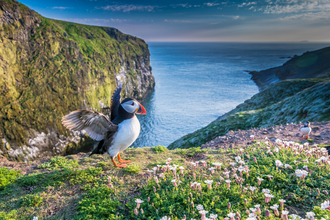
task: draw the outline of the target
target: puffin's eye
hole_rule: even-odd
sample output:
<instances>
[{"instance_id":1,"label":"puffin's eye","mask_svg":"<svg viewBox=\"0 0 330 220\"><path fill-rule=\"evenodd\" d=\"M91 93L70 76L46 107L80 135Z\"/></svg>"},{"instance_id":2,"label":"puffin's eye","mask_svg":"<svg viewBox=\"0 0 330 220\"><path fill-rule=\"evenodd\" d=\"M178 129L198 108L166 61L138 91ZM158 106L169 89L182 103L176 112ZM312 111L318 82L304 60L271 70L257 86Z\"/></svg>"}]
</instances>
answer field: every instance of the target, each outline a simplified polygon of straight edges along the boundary
<instances>
[{"instance_id":1,"label":"puffin's eye","mask_svg":"<svg viewBox=\"0 0 330 220\"><path fill-rule=\"evenodd\" d=\"M131 105L134 106L134 102L133 101Z\"/></svg>"}]
</instances>

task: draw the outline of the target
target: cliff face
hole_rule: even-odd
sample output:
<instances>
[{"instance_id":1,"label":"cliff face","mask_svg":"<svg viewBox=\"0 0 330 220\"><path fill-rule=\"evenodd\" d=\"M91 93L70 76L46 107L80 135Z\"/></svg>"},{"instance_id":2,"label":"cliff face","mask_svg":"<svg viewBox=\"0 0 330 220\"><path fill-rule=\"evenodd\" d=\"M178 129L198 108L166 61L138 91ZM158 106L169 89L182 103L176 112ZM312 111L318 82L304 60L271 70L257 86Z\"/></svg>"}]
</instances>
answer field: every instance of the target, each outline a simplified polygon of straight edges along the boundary
<instances>
[{"instance_id":1,"label":"cliff face","mask_svg":"<svg viewBox=\"0 0 330 220\"><path fill-rule=\"evenodd\" d=\"M287 79L297 79L320 78L330 78L330 46L322 49L310 52L306 52L300 56L295 56L284 64L282 66L260 71L261 72L253 71L249 73L252 74L252 79L256 83L260 90L264 90L270 85L275 82L280 81Z\"/></svg>"},{"instance_id":2,"label":"cliff face","mask_svg":"<svg viewBox=\"0 0 330 220\"><path fill-rule=\"evenodd\" d=\"M120 80L123 84L122 96L142 99L154 86L154 80L149 62L149 52L147 44L141 39L122 33L114 28L90 26L55 20L45 18L23 5L13 0L0 0L0 139L0 154L12 159L26 160L47 155L60 154L67 151L71 148L81 147L82 140L87 138L82 133L70 134L61 124L60 118L74 109L99 109L110 105L111 95Z\"/></svg>"}]
</instances>

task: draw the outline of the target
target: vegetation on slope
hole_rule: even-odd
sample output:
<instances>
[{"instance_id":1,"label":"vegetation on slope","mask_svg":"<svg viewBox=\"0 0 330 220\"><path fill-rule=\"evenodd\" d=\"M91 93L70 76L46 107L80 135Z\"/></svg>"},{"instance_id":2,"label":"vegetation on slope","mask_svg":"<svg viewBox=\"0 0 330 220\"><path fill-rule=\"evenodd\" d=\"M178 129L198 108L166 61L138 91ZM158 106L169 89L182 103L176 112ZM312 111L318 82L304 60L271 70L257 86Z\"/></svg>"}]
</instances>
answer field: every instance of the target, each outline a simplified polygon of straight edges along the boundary
<instances>
[{"instance_id":1,"label":"vegetation on slope","mask_svg":"<svg viewBox=\"0 0 330 220\"><path fill-rule=\"evenodd\" d=\"M109 158L101 156L83 157L78 155L70 157L56 157L38 166L33 173L22 175L17 171L6 168L1 168L3 177L0 181L0 194L2 199L0 203L0 219L31 219L35 216L41 219L166 219L165 216L175 219L200 219L204 209L210 219L219 219L239 213L242 219L256 219L253 215L258 215L262 219L277 219L288 211L290 215L294 214L302 217L315 214L315 219L329 219L330 213L328 206L324 202L328 198L328 192L330 188L329 163L326 150L315 146L301 145L299 143L278 141L274 142L256 142L250 146L242 146L242 148L213 150L196 148L169 150L163 147L131 149L125 151L125 158L130 157L132 164L124 169L112 167ZM270 201L266 201L264 197L271 197Z\"/></svg>"},{"instance_id":2,"label":"vegetation on slope","mask_svg":"<svg viewBox=\"0 0 330 220\"><path fill-rule=\"evenodd\" d=\"M244 130L257 127L269 127L275 125L290 123L298 123L305 120L314 121L327 121L330 117L330 81L325 79L297 79L295 80L287 80L275 83L268 88L255 95L250 99L239 105L234 109L207 126L181 138L169 145L168 149L182 148L197 147L217 137L225 134L231 130Z\"/></svg>"},{"instance_id":3,"label":"vegetation on slope","mask_svg":"<svg viewBox=\"0 0 330 220\"><path fill-rule=\"evenodd\" d=\"M269 85L273 83L281 80L290 79L296 79L319 78L330 78L330 65L329 61L330 51L330 47L326 47L315 51L308 51L303 54L299 56L296 55L291 59L285 63L281 66L268 69L260 71L259 72L255 71L250 72L252 75L252 79L258 86L262 90L266 89Z\"/></svg>"},{"instance_id":4,"label":"vegetation on slope","mask_svg":"<svg viewBox=\"0 0 330 220\"><path fill-rule=\"evenodd\" d=\"M109 107L112 92L116 87L116 75L122 71L122 66L128 73L128 79L124 80L123 96L130 96L141 99L148 89L153 88L154 80L152 75L142 75L141 71L146 70L150 71L148 46L142 39L124 34L114 28L90 26L45 18L14 0L0 1L0 121L0 139L5 138L10 144L5 146L4 141L0 142L0 149L6 157L7 148L13 148L27 144L28 137L33 137L35 132L46 132L55 131L58 135L67 135L66 131L59 120L62 116L75 109L87 108L100 109L99 100ZM50 140L49 147L55 145L54 140Z\"/></svg>"}]
</instances>

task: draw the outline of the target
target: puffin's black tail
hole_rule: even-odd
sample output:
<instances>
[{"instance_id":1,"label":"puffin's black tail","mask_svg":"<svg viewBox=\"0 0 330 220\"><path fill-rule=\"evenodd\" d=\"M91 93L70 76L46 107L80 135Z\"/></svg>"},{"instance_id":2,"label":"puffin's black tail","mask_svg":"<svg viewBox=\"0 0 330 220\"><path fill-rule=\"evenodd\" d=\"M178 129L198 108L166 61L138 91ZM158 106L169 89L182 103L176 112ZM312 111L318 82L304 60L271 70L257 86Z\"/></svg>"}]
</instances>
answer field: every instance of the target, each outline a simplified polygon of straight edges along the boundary
<instances>
[{"instance_id":1,"label":"puffin's black tail","mask_svg":"<svg viewBox=\"0 0 330 220\"><path fill-rule=\"evenodd\" d=\"M90 155L88 155L89 157L93 155L94 154L103 154L105 153L104 144L104 140L102 140L98 143L97 147L94 148Z\"/></svg>"}]
</instances>

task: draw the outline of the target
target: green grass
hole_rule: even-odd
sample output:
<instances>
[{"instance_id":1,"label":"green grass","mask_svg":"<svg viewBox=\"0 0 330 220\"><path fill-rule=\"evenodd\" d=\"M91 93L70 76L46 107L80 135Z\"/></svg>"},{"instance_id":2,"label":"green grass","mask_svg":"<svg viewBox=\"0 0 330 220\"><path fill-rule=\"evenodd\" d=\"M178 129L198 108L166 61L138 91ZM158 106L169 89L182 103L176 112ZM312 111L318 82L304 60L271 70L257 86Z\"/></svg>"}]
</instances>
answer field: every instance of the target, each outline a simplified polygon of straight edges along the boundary
<instances>
[{"instance_id":1,"label":"green grass","mask_svg":"<svg viewBox=\"0 0 330 220\"><path fill-rule=\"evenodd\" d=\"M51 157L50 161L39 165L38 168L42 169L55 170L61 168L74 168L79 167L78 161L76 160L68 160L62 157L59 157L57 156L52 158Z\"/></svg>"},{"instance_id":2,"label":"green grass","mask_svg":"<svg viewBox=\"0 0 330 220\"><path fill-rule=\"evenodd\" d=\"M330 191L330 165L326 163L321 163L316 160L323 155L313 146L306 147L301 152L302 144L293 145L288 142L281 145L274 143L268 144L255 142L252 146L245 146L243 153L236 149L227 149L214 150L195 148L187 149L167 150L157 154L153 148L128 149L123 153L123 158L131 157L132 163L126 168L115 168L108 157L97 155L87 158L75 156L71 158L60 157L45 163L62 164L57 166L53 165L51 170L42 168L8 183L0 192L3 201L0 205L0 219L28 219L37 216L41 219L47 218L55 219L159 219L166 216L176 219L181 219L185 216L189 219L200 219L201 215L195 206L202 205L205 210L218 215L221 220L231 212L239 212L243 220L248 217L246 210L252 208L257 204L261 205L260 219L277 219L270 207L275 204L279 204L279 199L285 199L284 210L288 210L292 214L297 214L304 218L305 212L313 211L318 219L323 218L327 219L326 215L330 216L330 211L320 209L320 204L329 198L325 191ZM249 169L249 173L245 170L234 172L231 162L239 160L238 155ZM184 167L182 175L178 167L175 174L172 170L165 171L164 165L168 160L172 167L176 164ZM305 170L308 166L308 176L302 179L295 175L296 169ZM261 189L269 189L273 197L269 203L265 204L265 196ZM216 169L213 174L209 169L216 162L222 163L221 169ZM293 168L276 167L276 160L280 160L284 164L288 164ZM143 200L137 215L133 212L136 208L136 199ZM229 189L226 182L226 169L230 172L229 177L231 181ZM201 183L201 188L189 186L194 182ZM213 180L210 190L205 180ZM266 209L270 211L271 217L265 218ZM72 161L77 161L78 167L69 165ZM156 166L156 174L147 172ZM193 161L200 161L197 167L192 166ZM48 210L55 211L53 217L49 216ZM243 183L238 183L234 180L243 178ZM250 186L254 186L258 188L252 193ZM258 181L260 177L264 179L259 186ZM172 179L176 179L177 186L173 185ZM240 168L236 161L235 169ZM272 175L271 181L266 175ZM158 176L158 184L154 177ZM308 155L313 152L314 157Z\"/></svg>"},{"instance_id":3,"label":"green grass","mask_svg":"<svg viewBox=\"0 0 330 220\"><path fill-rule=\"evenodd\" d=\"M29 207L34 206L38 206L42 203L44 198L38 195L33 195L29 194L25 196L21 199L21 205L24 206Z\"/></svg>"},{"instance_id":4,"label":"green grass","mask_svg":"<svg viewBox=\"0 0 330 220\"><path fill-rule=\"evenodd\" d=\"M137 173L138 173L142 170L141 169L138 165L132 164L134 165L128 165L128 166L124 168L124 172L125 171L129 173L134 173L132 174Z\"/></svg>"},{"instance_id":5,"label":"green grass","mask_svg":"<svg viewBox=\"0 0 330 220\"><path fill-rule=\"evenodd\" d=\"M152 148L155 153L162 153L166 151L168 149L166 147L159 145L157 146L156 146Z\"/></svg>"},{"instance_id":6,"label":"green grass","mask_svg":"<svg viewBox=\"0 0 330 220\"><path fill-rule=\"evenodd\" d=\"M2 190L8 185L14 182L15 182L15 180L21 176L20 173L20 171L12 170L11 170L6 167L1 167L0 170L0 190Z\"/></svg>"}]
</instances>

